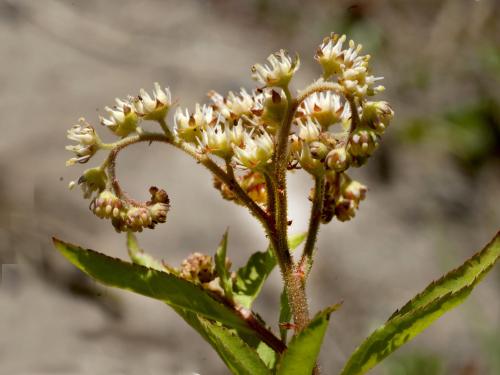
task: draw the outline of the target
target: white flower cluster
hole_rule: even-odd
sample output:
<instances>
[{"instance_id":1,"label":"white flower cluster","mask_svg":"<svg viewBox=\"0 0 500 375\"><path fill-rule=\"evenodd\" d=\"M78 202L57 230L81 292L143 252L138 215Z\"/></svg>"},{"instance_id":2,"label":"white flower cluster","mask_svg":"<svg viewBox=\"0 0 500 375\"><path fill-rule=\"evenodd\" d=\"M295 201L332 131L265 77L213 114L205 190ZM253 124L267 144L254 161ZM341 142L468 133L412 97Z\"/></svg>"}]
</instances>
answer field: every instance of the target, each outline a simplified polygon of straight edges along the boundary
<instances>
[{"instance_id":1,"label":"white flower cluster","mask_svg":"<svg viewBox=\"0 0 500 375\"><path fill-rule=\"evenodd\" d=\"M361 55L362 46L351 41L345 46L345 35L331 34L318 48L315 58L323 68L323 77L299 93L299 97L294 100L288 86L300 65L298 57L292 58L283 49L269 56L266 64L257 64L252 67L252 77L264 86L251 91L230 92L225 96L213 91L208 94L211 104L196 104L194 110L177 108L173 116L173 129L169 129L166 120L172 101L171 92L155 83L151 95L141 88L139 96L117 99L114 107L104 107L110 117L101 119L101 123L119 137L127 137L135 131L140 136L147 134L138 127L141 120L158 121L170 141L200 160L205 157L218 157L224 161L223 167L234 181L258 205L267 205L266 178L270 179L280 155L275 155L279 132L285 122L290 125L288 169L303 169L315 177L326 177L323 222L335 216L340 220L351 219L366 191L359 183L352 181L346 173L348 168L361 166L377 148L381 137L393 117L393 111L387 102L366 101L368 97L382 91L384 87L375 85L381 78L372 75L369 66L370 55ZM87 198L97 191L98 195L92 202L92 209L97 216L110 219L117 230L143 230L165 220L169 202L160 201L149 204L134 204L113 194L110 184L102 168L97 169L80 182ZM66 148L77 155L66 164L85 163L101 148L106 148L90 125L83 120L68 132L68 137L78 143ZM214 186L221 191L224 198L240 203L232 188L216 178Z\"/></svg>"},{"instance_id":2,"label":"white flower cluster","mask_svg":"<svg viewBox=\"0 0 500 375\"><path fill-rule=\"evenodd\" d=\"M333 76L336 76L346 95L362 98L375 95L376 93L384 90L384 86L375 86L376 82L384 78L371 75L369 65L370 55L360 55L362 45L350 40L347 49L342 48L347 36L332 33L330 37L325 38L323 42L317 50L315 58L320 63L323 68L323 77L327 79Z\"/></svg>"}]
</instances>

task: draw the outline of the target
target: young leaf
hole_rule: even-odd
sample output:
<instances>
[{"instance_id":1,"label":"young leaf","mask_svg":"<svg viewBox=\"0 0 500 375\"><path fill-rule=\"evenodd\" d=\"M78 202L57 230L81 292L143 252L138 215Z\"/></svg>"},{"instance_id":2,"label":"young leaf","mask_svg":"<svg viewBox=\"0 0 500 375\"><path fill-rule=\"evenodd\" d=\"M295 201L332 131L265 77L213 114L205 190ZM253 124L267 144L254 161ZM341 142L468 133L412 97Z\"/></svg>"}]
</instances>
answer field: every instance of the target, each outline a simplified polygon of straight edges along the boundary
<instances>
[{"instance_id":1,"label":"young leaf","mask_svg":"<svg viewBox=\"0 0 500 375\"><path fill-rule=\"evenodd\" d=\"M280 313L279 317L280 329L280 336L282 341L286 344L287 339L288 329L280 324L285 324L290 322L292 315L288 299L287 293L284 287L280 297Z\"/></svg>"},{"instance_id":2,"label":"young leaf","mask_svg":"<svg viewBox=\"0 0 500 375\"><path fill-rule=\"evenodd\" d=\"M54 238L55 247L72 263L78 268L90 276L104 284L128 290L163 301L169 305L194 312L206 318L218 321L225 325L244 331L253 333L243 318L236 311L216 300L200 287L174 275L138 265L133 264L64 242Z\"/></svg>"},{"instance_id":3,"label":"young leaf","mask_svg":"<svg viewBox=\"0 0 500 375\"><path fill-rule=\"evenodd\" d=\"M388 321L369 336L356 350L350 358L342 371L341 375L360 375L365 373L401 346L415 337L446 312L463 302L476 286L494 265L500 256L500 231L493 240L479 253L474 256L457 269L452 271L441 279L432 283L422 292L391 317Z\"/></svg>"},{"instance_id":4,"label":"young leaf","mask_svg":"<svg viewBox=\"0 0 500 375\"><path fill-rule=\"evenodd\" d=\"M234 288L235 292L235 299L238 303L247 308L251 307L252 302L256 299L269 275L277 264L277 261L270 246L265 252L256 252L250 257L246 265L241 268L237 271ZM291 250L295 249L297 247L303 242L306 237L306 233L303 233L291 236L289 239L289 246Z\"/></svg>"},{"instance_id":5,"label":"young leaf","mask_svg":"<svg viewBox=\"0 0 500 375\"><path fill-rule=\"evenodd\" d=\"M289 344L288 348L282 356L278 366L277 375L302 375L311 374L316 363L321 347L323 339L327 329L329 320L331 313L341 306L337 304L318 313L311 321L306 328L293 337Z\"/></svg>"},{"instance_id":6,"label":"young leaf","mask_svg":"<svg viewBox=\"0 0 500 375\"><path fill-rule=\"evenodd\" d=\"M227 244L228 232L226 231L218 248L216 251L214 259L215 259L215 266L220 282L221 286L224 291L225 295L231 302L233 298L232 283L226 264Z\"/></svg>"}]
</instances>

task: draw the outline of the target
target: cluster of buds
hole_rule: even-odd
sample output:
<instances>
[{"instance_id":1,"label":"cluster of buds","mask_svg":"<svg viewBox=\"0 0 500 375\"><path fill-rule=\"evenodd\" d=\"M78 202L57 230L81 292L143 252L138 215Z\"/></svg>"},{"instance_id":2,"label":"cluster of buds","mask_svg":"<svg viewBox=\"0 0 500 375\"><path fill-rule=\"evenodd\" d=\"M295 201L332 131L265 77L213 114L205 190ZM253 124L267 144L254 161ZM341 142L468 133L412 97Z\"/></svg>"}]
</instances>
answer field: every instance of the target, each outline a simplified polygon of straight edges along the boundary
<instances>
[{"instance_id":1,"label":"cluster of buds","mask_svg":"<svg viewBox=\"0 0 500 375\"><path fill-rule=\"evenodd\" d=\"M209 283L214 280L217 276L214 265L213 260L211 256L195 252L186 259L182 261L180 271L179 273L180 277L192 282L204 284L205 283Z\"/></svg>"},{"instance_id":2,"label":"cluster of buds","mask_svg":"<svg viewBox=\"0 0 500 375\"><path fill-rule=\"evenodd\" d=\"M324 224L330 222L334 216L340 221L348 221L354 217L361 201L365 199L367 188L357 181L353 180L345 173L328 172L325 176L325 194L323 204L323 209L321 215L321 220ZM314 189L310 194L310 200L314 199Z\"/></svg>"},{"instance_id":3,"label":"cluster of buds","mask_svg":"<svg viewBox=\"0 0 500 375\"><path fill-rule=\"evenodd\" d=\"M140 232L145 228L153 229L157 223L165 223L169 206L169 198L165 191L154 187L150 187L151 199L144 204L119 197L109 190L103 190L91 201L90 208L95 215L101 218L111 219L112 224L117 232L124 232L128 231L135 232Z\"/></svg>"},{"instance_id":4,"label":"cluster of buds","mask_svg":"<svg viewBox=\"0 0 500 375\"><path fill-rule=\"evenodd\" d=\"M170 142L192 155L199 161L214 158L222 159L228 176L256 203L264 207L268 200L267 185L280 155L275 155L279 132L284 123L290 124L288 165L289 169L303 169L315 177L324 178L326 191L324 221L329 221L334 216L343 221L352 218L366 191L365 187L355 185L346 175L347 169L363 165L379 146L380 139L393 117L393 111L387 102L366 100L384 89L375 83L382 78L372 76L369 64L370 56L361 54L362 46L351 40L345 47L345 35L332 34L318 47L315 58L323 68L323 76L301 92L295 100L288 87L300 64L298 57L292 58L285 50L269 55L266 64L257 64L252 67L252 77L262 86L251 91L230 92L225 96L213 91L208 94L211 104L196 104L193 111L177 108L173 116L173 128L169 129L166 119L172 103L170 91L155 83L152 95L141 89L139 95L116 100L116 106L105 108L110 118L101 118L101 123L119 137L127 138L135 131L139 137L147 134L138 127L142 120L156 121L160 124ZM87 199L97 193L91 206L96 215L110 219L117 230L139 231L165 221L169 200L143 204L124 199L106 177L103 165L92 172L86 171L79 182ZM68 137L79 144L66 147L77 155L68 164L85 163L100 149L113 149L113 144L103 144L92 127L83 120L68 132ZM241 204L232 186L216 177L214 185L225 198ZM357 189L359 197L351 192Z\"/></svg>"}]
</instances>

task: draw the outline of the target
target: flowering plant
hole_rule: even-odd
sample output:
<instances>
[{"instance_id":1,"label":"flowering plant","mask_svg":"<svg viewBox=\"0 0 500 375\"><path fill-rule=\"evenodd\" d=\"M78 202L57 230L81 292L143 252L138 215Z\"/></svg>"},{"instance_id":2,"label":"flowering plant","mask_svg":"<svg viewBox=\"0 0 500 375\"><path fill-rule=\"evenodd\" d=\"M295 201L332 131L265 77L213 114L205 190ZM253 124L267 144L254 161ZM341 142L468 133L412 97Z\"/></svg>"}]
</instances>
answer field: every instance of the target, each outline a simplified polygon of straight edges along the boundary
<instances>
[{"instance_id":1,"label":"flowering plant","mask_svg":"<svg viewBox=\"0 0 500 375\"><path fill-rule=\"evenodd\" d=\"M66 164L86 163L99 151L108 150L109 154L100 166L85 170L77 182L70 183L70 187L80 184L85 198L91 199L90 209L98 217L109 220L116 231L126 233L131 264L54 239L57 249L72 263L95 279L109 285L130 290L159 300L169 305L211 345L234 374L320 374L317 359L330 316L341 305L336 303L310 318L306 294L306 284L312 269L319 226L334 220L345 221L353 219L367 191L365 186L348 175L348 169L363 166L376 149L394 114L388 102L368 100L385 89L376 83L382 78L372 75L369 64L370 56L361 54L362 47L351 40L345 47L346 37L334 34L324 39L314 57L323 69L322 77L294 95L288 86L300 65L299 58L290 56L283 50L269 56L267 65L258 64L252 67L252 76L260 85L258 89L225 95L210 91L211 104L196 105L194 111L176 109L172 127L166 119L173 104L170 92L156 83L152 95L141 89L138 96L118 99L113 107L105 107L110 116L100 122L120 139L113 143L103 143L95 129L83 119L68 131L68 138L78 143L66 148L76 154ZM151 199L144 202L131 199L121 186L115 171L117 154L126 147L141 142L162 142L185 152L212 173L214 186L224 198L247 208L261 224L269 240L268 250L252 254L245 266L233 272L227 253L227 232L214 256L198 253L190 254L178 268L153 258L140 248L134 234L166 222L170 203L166 190L150 186ZM363 374L402 345L417 335L441 315L464 300L473 288L492 267L500 255L500 241L498 233L492 242L460 267L434 282L395 313L361 344L346 363L341 375ZM291 237L288 233L287 171L304 170L315 182L309 196L312 202L308 231ZM277 265L280 269L284 284L279 323L279 336L252 310L252 306L269 274ZM161 132L149 132L140 127L145 120L159 124ZM302 255L296 259L291 252L305 240ZM287 335L290 329L295 333L289 341Z\"/></svg>"}]
</instances>

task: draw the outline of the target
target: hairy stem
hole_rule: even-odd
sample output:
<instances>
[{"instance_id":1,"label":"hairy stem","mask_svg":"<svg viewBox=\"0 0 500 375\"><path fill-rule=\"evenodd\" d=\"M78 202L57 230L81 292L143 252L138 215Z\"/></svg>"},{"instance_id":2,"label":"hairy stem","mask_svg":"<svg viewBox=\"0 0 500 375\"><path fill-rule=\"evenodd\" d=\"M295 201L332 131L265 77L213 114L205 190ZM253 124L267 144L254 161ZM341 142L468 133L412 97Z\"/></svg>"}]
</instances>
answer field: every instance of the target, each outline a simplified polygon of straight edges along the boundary
<instances>
[{"instance_id":1,"label":"hairy stem","mask_svg":"<svg viewBox=\"0 0 500 375\"><path fill-rule=\"evenodd\" d=\"M312 266L314 249L315 246L320 225L321 217L323 206L325 190L325 179L323 175L321 176L315 176L315 182L313 204L312 204L307 237L302 257L298 268L304 273L304 280L306 280Z\"/></svg>"},{"instance_id":2,"label":"hairy stem","mask_svg":"<svg viewBox=\"0 0 500 375\"><path fill-rule=\"evenodd\" d=\"M306 327L309 321L309 315L307 299L300 274L295 266L288 247L288 218L287 195L287 183L286 176L289 159L289 135L294 114L297 107L297 103L293 98L288 88L284 88L284 92L287 100L287 107L286 114L277 136L277 141L275 153L276 207L275 217L276 225L276 245L275 249L283 277L297 333Z\"/></svg>"},{"instance_id":3,"label":"hairy stem","mask_svg":"<svg viewBox=\"0 0 500 375\"><path fill-rule=\"evenodd\" d=\"M255 217L261 222L269 236L273 231L269 218L265 211L255 203L239 185L231 172L227 173L218 165L206 155L197 153L187 147L182 143L166 135L157 133L142 133L142 134L130 136L111 144L101 144L102 149L112 149L105 162L107 166L112 186L116 194L134 205L140 205L140 203L135 201L128 197L122 189L116 176L116 157L121 150L130 145L142 142L161 142L169 144L187 153L198 161L202 165L224 182L246 206Z\"/></svg>"}]
</instances>

